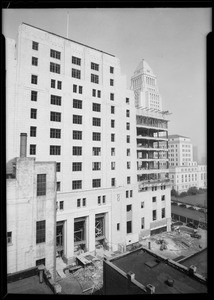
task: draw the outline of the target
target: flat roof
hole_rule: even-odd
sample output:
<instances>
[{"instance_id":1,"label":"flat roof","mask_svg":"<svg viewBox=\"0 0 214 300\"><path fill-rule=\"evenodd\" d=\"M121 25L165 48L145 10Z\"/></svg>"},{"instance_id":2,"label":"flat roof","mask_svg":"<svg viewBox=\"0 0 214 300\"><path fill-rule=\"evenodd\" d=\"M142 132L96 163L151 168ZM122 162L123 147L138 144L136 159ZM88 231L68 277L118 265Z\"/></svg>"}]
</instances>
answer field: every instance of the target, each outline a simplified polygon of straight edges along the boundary
<instances>
[{"instance_id":1,"label":"flat roof","mask_svg":"<svg viewBox=\"0 0 214 300\"><path fill-rule=\"evenodd\" d=\"M7 292L10 294L53 294L53 293L49 286L47 286L45 282L41 283L39 281L39 276L37 275L35 275L30 277L15 281L7 284Z\"/></svg>"},{"instance_id":2,"label":"flat roof","mask_svg":"<svg viewBox=\"0 0 214 300\"><path fill-rule=\"evenodd\" d=\"M181 137L182 138L186 138L191 139L188 137L176 134L173 135L169 135L168 138L177 138Z\"/></svg>"},{"instance_id":3,"label":"flat roof","mask_svg":"<svg viewBox=\"0 0 214 300\"><path fill-rule=\"evenodd\" d=\"M206 278L207 278L207 248L197 253L192 255L192 256L186 258L179 262L181 264L187 267L189 267L192 265L196 266L197 267L197 271L195 271Z\"/></svg>"},{"instance_id":4,"label":"flat roof","mask_svg":"<svg viewBox=\"0 0 214 300\"><path fill-rule=\"evenodd\" d=\"M171 211L173 214L177 214L185 217L188 218L198 221L206 221L204 213L197 210L192 210L185 207L182 207L178 205L171 205Z\"/></svg>"},{"instance_id":5,"label":"flat roof","mask_svg":"<svg viewBox=\"0 0 214 300\"><path fill-rule=\"evenodd\" d=\"M196 206L207 207L207 192L206 192L202 194L192 195L184 197L177 197L177 198L173 196L172 197L171 199L175 201L181 202L185 204L190 204Z\"/></svg>"},{"instance_id":6,"label":"flat roof","mask_svg":"<svg viewBox=\"0 0 214 300\"><path fill-rule=\"evenodd\" d=\"M35 28L35 29L43 31L56 36L72 42L73 42L82 46L84 46L91 49L104 53L113 57L114 57L116 56L109 53L103 51L87 45L76 41L70 39L59 35L48 31L32 25L28 24L24 22L22 22L22 24L27 25L27 26Z\"/></svg>"},{"instance_id":7,"label":"flat roof","mask_svg":"<svg viewBox=\"0 0 214 300\"><path fill-rule=\"evenodd\" d=\"M185 293L207 293L207 287L206 283L197 278L190 276L184 268L180 264L180 270L179 268L179 264L175 263L170 260L170 263L157 255L146 249L142 248L127 254L121 257L110 260L111 263L118 267L122 270L127 273L131 271L135 274L135 279L143 285L152 284L155 288L155 294L167 294L174 293L172 294ZM168 286L165 281L169 279L173 279L174 283L173 287Z\"/></svg>"}]
</instances>

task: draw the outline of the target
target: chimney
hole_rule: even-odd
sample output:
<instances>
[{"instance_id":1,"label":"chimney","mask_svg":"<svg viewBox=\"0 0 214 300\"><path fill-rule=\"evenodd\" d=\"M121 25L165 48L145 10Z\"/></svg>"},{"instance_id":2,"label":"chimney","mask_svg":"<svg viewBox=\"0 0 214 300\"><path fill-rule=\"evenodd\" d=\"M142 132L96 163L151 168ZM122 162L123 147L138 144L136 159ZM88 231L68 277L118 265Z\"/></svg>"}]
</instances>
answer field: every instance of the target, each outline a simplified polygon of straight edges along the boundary
<instances>
[{"instance_id":1,"label":"chimney","mask_svg":"<svg viewBox=\"0 0 214 300\"><path fill-rule=\"evenodd\" d=\"M21 133L20 136L20 157L22 158L26 157L27 147L27 133Z\"/></svg>"},{"instance_id":2,"label":"chimney","mask_svg":"<svg viewBox=\"0 0 214 300\"><path fill-rule=\"evenodd\" d=\"M193 265L191 265L188 270L190 272L188 273L192 275L196 273L197 269L197 267Z\"/></svg>"},{"instance_id":3,"label":"chimney","mask_svg":"<svg viewBox=\"0 0 214 300\"><path fill-rule=\"evenodd\" d=\"M155 286L154 286L151 284L147 284L146 286L146 290L148 294L154 294L155 292Z\"/></svg>"}]
</instances>

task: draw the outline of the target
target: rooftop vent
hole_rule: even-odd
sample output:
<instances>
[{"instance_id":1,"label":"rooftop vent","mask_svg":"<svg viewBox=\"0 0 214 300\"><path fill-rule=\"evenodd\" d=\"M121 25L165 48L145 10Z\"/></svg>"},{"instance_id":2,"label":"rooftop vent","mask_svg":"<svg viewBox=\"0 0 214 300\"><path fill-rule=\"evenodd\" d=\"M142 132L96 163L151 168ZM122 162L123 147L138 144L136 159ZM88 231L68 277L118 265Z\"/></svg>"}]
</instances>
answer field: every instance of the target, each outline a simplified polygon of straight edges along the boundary
<instances>
[{"instance_id":1,"label":"rooftop vent","mask_svg":"<svg viewBox=\"0 0 214 300\"><path fill-rule=\"evenodd\" d=\"M192 264L189 268L189 273L192 274L196 273L197 267L193 265Z\"/></svg>"},{"instance_id":2,"label":"rooftop vent","mask_svg":"<svg viewBox=\"0 0 214 300\"><path fill-rule=\"evenodd\" d=\"M173 287L174 283L174 280L172 279L167 279L166 282L167 285L171 287Z\"/></svg>"},{"instance_id":3,"label":"rooftop vent","mask_svg":"<svg viewBox=\"0 0 214 300\"><path fill-rule=\"evenodd\" d=\"M155 292L155 286L154 286L151 284L147 284L146 289L147 293L150 294L154 294Z\"/></svg>"}]
</instances>

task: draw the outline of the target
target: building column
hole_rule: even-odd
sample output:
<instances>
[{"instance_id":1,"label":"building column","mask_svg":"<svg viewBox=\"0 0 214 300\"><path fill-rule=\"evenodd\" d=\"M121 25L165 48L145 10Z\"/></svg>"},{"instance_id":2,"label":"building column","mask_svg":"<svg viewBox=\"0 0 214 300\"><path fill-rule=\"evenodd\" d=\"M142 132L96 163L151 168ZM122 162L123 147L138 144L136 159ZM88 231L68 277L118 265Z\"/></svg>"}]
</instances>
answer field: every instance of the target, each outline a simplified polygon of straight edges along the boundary
<instances>
[{"instance_id":1,"label":"building column","mask_svg":"<svg viewBox=\"0 0 214 300\"><path fill-rule=\"evenodd\" d=\"M65 251L65 255L67 259L71 258L73 256L74 252L74 219L73 217L69 217L65 223L64 225L65 227L65 231L64 229L65 234L64 238L65 246L64 245Z\"/></svg>"},{"instance_id":2,"label":"building column","mask_svg":"<svg viewBox=\"0 0 214 300\"><path fill-rule=\"evenodd\" d=\"M86 231L87 233L87 245L88 251L94 251L95 249L95 215L94 213L90 213L87 219L86 225L87 227Z\"/></svg>"}]
</instances>

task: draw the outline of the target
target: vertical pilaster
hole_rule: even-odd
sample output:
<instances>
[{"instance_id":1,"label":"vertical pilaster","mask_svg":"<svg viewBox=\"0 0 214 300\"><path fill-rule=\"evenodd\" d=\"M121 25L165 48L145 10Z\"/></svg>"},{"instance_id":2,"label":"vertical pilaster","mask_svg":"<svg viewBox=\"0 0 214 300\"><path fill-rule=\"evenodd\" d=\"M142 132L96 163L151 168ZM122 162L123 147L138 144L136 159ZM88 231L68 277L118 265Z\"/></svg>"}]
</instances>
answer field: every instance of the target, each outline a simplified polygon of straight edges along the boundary
<instances>
[{"instance_id":1,"label":"vertical pilaster","mask_svg":"<svg viewBox=\"0 0 214 300\"><path fill-rule=\"evenodd\" d=\"M72 257L74 253L74 218L69 216L69 218L65 223L65 231L64 229L65 234L64 238L65 248L65 256L68 258Z\"/></svg>"}]
</instances>

